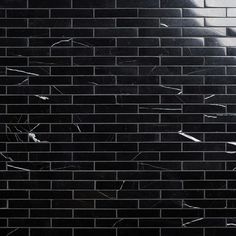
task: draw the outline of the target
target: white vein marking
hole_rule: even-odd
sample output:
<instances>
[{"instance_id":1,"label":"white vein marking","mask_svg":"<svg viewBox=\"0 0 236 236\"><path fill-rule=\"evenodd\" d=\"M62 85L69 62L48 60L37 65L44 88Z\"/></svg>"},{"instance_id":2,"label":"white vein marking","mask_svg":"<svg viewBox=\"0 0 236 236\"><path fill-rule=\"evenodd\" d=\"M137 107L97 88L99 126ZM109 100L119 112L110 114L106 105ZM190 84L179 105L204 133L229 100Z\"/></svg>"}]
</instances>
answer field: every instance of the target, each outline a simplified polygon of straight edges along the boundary
<instances>
[{"instance_id":1,"label":"white vein marking","mask_svg":"<svg viewBox=\"0 0 236 236\"><path fill-rule=\"evenodd\" d=\"M52 87L59 92L60 94L64 94L60 91L62 90L60 90L55 86Z\"/></svg>"},{"instance_id":2,"label":"white vein marking","mask_svg":"<svg viewBox=\"0 0 236 236\"><path fill-rule=\"evenodd\" d=\"M158 85L161 87L174 90L178 91L182 93L182 89L170 87L162 85Z\"/></svg>"},{"instance_id":3,"label":"white vein marking","mask_svg":"<svg viewBox=\"0 0 236 236\"><path fill-rule=\"evenodd\" d=\"M30 172L29 171L31 170L25 168L19 167L12 165L7 164L9 165L6 166L10 167L21 170L26 171Z\"/></svg>"},{"instance_id":4,"label":"white vein marking","mask_svg":"<svg viewBox=\"0 0 236 236\"><path fill-rule=\"evenodd\" d=\"M11 71L18 72L26 74L35 76L39 76L39 74L28 72L21 70L9 68L7 66L6 70Z\"/></svg>"},{"instance_id":5,"label":"white vein marking","mask_svg":"<svg viewBox=\"0 0 236 236\"><path fill-rule=\"evenodd\" d=\"M83 46L90 48L92 46L88 45L87 45L83 43L75 41L73 41L73 43Z\"/></svg>"},{"instance_id":6,"label":"white vein marking","mask_svg":"<svg viewBox=\"0 0 236 236\"><path fill-rule=\"evenodd\" d=\"M215 94L211 95L207 97L205 97L205 100L207 100L215 96Z\"/></svg>"},{"instance_id":7,"label":"white vein marking","mask_svg":"<svg viewBox=\"0 0 236 236\"><path fill-rule=\"evenodd\" d=\"M185 203L183 205L189 208L197 209L201 209L198 207L192 206Z\"/></svg>"},{"instance_id":8,"label":"white vein marking","mask_svg":"<svg viewBox=\"0 0 236 236\"><path fill-rule=\"evenodd\" d=\"M93 85L98 86L100 84L93 82L88 82Z\"/></svg>"},{"instance_id":9,"label":"white vein marking","mask_svg":"<svg viewBox=\"0 0 236 236\"><path fill-rule=\"evenodd\" d=\"M124 220L125 219L120 219L116 221L112 226L113 227L114 227L120 222Z\"/></svg>"},{"instance_id":10,"label":"white vein marking","mask_svg":"<svg viewBox=\"0 0 236 236\"><path fill-rule=\"evenodd\" d=\"M219 117L216 116L204 115L206 118L210 118L217 119Z\"/></svg>"},{"instance_id":11,"label":"white vein marking","mask_svg":"<svg viewBox=\"0 0 236 236\"><path fill-rule=\"evenodd\" d=\"M11 161L15 161L10 157L5 156L3 153L0 153L0 155L2 155L5 159Z\"/></svg>"},{"instance_id":12,"label":"white vein marking","mask_svg":"<svg viewBox=\"0 0 236 236\"><path fill-rule=\"evenodd\" d=\"M183 226L183 227L190 224L204 219L205 218L200 218L193 220L189 222L187 222L181 226Z\"/></svg>"},{"instance_id":13,"label":"white vein marking","mask_svg":"<svg viewBox=\"0 0 236 236\"><path fill-rule=\"evenodd\" d=\"M45 96L35 95L35 97L39 97L37 98L44 100L49 100L49 98Z\"/></svg>"},{"instance_id":14,"label":"white vein marking","mask_svg":"<svg viewBox=\"0 0 236 236\"><path fill-rule=\"evenodd\" d=\"M74 126L78 127L77 128L79 132L82 132L78 124Z\"/></svg>"},{"instance_id":15,"label":"white vein marking","mask_svg":"<svg viewBox=\"0 0 236 236\"><path fill-rule=\"evenodd\" d=\"M236 142L229 142L227 143L235 146L236 146Z\"/></svg>"},{"instance_id":16,"label":"white vein marking","mask_svg":"<svg viewBox=\"0 0 236 236\"><path fill-rule=\"evenodd\" d=\"M123 181L119 189L118 190L118 191L122 190L123 187L126 181Z\"/></svg>"},{"instance_id":17,"label":"white vein marking","mask_svg":"<svg viewBox=\"0 0 236 236\"><path fill-rule=\"evenodd\" d=\"M189 135L182 132L182 131L181 129L178 133L183 136L189 139L194 141L195 142L200 142L202 141L194 137Z\"/></svg>"},{"instance_id":18,"label":"white vein marking","mask_svg":"<svg viewBox=\"0 0 236 236\"><path fill-rule=\"evenodd\" d=\"M132 158L131 161L136 159L138 156L142 154L142 152L139 153Z\"/></svg>"},{"instance_id":19,"label":"white vein marking","mask_svg":"<svg viewBox=\"0 0 236 236\"><path fill-rule=\"evenodd\" d=\"M162 170L168 170L168 169L156 166L146 163L141 162L141 163L138 164L141 165L143 168L144 170L144 166L153 167L151 168Z\"/></svg>"},{"instance_id":20,"label":"white vein marking","mask_svg":"<svg viewBox=\"0 0 236 236\"><path fill-rule=\"evenodd\" d=\"M28 79L26 79L21 82L17 84L20 85L21 85L28 81Z\"/></svg>"},{"instance_id":21,"label":"white vein marking","mask_svg":"<svg viewBox=\"0 0 236 236\"><path fill-rule=\"evenodd\" d=\"M20 131L16 126L14 126L17 131L21 133L22 133L21 129Z\"/></svg>"},{"instance_id":22,"label":"white vein marking","mask_svg":"<svg viewBox=\"0 0 236 236\"><path fill-rule=\"evenodd\" d=\"M168 27L168 25L163 23L160 23L160 26L167 27Z\"/></svg>"},{"instance_id":23,"label":"white vein marking","mask_svg":"<svg viewBox=\"0 0 236 236\"><path fill-rule=\"evenodd\" d=\"M6 235L7 236L8 236L17 231L18 230L20 229L18 228L17 228L13 230Z\"/></svg>"},{"instance_id":24,"label":"white vein marking","mask_svg":"<svg viewBox=\"0 0 236 236\"><path fill-rule=\"evenodd\" d=\"M37 124L36 126L32 128L29 132L30 132L37 128L40 124Z\"/></svg>"},{"instance_id":25,"label":"white vein marking","mask_svg":"<svg viewBox=\"0 0 236 236\"><path fill-rule=\"evenodd\" d=\"M51 45L51 48L64 42L68 42L74 40L71 38L69 39L61 40L57 42L55 42L55 43Z\"/></svg>"},{"instance_id":26,"label":"white vein marking","mask_svg":"<svg viewBox=\"0 0 236 236\"><path fill-rule=\"evenodd\" d=\"M180 111L183 109L179 108L154 108L150 107L152 108L146 107L140 107L140 109L145 109L158 110L166 110L175 111L179 111L180 109Z\"/></svg>"},{"instance_id":27,"label":"white vein marking","mask_svg":"<svg viewBox=\"0 0 236 236\"><path fill-rule=\"evenodd\" d=\"M112 197L110 197L104 193L100 191L97 191L97 192L106 197L109 199L112 199Z\"/></svg>"},{"instance_id":28,"label":"white vein marking","mask_svg":"<svg viewBox=\"0 0 236 236\"><path fill-rule=\"evenodd\" d=\"M29 133L28 136L35 142L42 142L38 139L37 139L35 134L33 133Z\"/></svg>"},{"instance_id":29,"label":"white vein marking","mask_svg":"<svg viewBox=\"0 0 236 236\"><path fill-rule=\"evenodd\" d=\"M217 106L225 108L228 107L226 105L218 104L211 104L209 105L216 106Z\"/></svg>"},{"instance_id":30,"label":"white vein marking","mask_svg":"<svg viewBox=\"0 0 236 236\"><path fill-rule=\"evenodd\" d=\"M236 226L236 223L227 223L226 226Z\"/></svg>"}]
</instances>

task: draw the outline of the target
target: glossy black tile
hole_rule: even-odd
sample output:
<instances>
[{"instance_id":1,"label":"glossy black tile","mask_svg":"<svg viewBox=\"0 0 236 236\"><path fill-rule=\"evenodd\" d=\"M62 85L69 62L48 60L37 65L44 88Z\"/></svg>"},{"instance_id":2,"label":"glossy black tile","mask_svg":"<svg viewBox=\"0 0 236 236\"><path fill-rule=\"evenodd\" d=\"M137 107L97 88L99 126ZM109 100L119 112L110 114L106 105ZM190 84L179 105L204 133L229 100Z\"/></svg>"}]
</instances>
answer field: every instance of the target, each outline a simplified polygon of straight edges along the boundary
<instances>
[{"instance_id":1,"label":"glossy black tile","mask_svg":"<svg viewBox=\"0 0 236 236\"><path fill-rule=\"evenodd\" d=\"M235 197L236 109L236 78L235 55L236 3L232 0L92 0L88 1L82 0L35 1L31 0L1 0L0 5L0 178L0 218L1 235L37 236L46 235L70 236L81 235L127 236L131 234L157 236L186 236L235 235Z\"/></svg>"}]
</instances>

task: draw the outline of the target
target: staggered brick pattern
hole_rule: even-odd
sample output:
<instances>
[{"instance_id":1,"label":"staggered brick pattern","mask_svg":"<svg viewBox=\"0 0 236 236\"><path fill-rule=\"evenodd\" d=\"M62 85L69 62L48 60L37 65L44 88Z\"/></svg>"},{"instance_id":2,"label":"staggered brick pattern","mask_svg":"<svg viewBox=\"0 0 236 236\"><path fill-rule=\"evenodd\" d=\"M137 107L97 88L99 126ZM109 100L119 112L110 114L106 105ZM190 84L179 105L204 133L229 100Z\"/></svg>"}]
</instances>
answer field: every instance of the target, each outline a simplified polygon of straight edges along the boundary
<instances>
[{"instance_id":1,"label":"staggered brick pattern","mask_svg":"<svg viewBox=\"0 0 236 236\"><path fill-rule=\"evenodd\" d=\"M236 119L236 0L0 0L0 191L0 236L7 236L199 236L236 236Z\"/></svg>"}]
</instances>

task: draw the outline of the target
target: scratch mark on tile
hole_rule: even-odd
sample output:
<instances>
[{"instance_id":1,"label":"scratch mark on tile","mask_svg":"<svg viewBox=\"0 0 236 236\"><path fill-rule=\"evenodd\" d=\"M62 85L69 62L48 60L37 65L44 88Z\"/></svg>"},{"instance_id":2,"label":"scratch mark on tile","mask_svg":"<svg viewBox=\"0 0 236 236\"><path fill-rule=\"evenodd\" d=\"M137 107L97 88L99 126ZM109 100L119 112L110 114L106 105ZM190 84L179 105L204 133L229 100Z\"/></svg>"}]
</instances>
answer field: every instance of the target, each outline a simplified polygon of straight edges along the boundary
<instances>
[{"instance_id":1,"label":"scratch mark on tile","mask_svg":"<svg viewBox=\"0 0 236 236\"><path fill-rule=\"evenodd\" d=\"M126 181L123 181L120 187L117 191L123 190L122 189Z\"/></svg>"},{"instance_id":2,"label":"scratch mark on tile","mask_svg":"<svg viewBox=\"0 0 236 236\"><path fill-rule=\"evenodd\" d=\"M15 161L10 157L5 156L3 153L0 153L0 155L4 157L5 159L11 161Z\"/></svg>"},{"instance_id":3,"label":"scratch mark on tile","mask_svg":"<svg viewBox=\"0 0 236 236\"><path fill-rule=\"evenodd\" d=\"M19 167L12 165L8 164L7 166L12 168L21 170L29 172L31 170L29 169L24 168L20 167Z\"/></svg>"},{"instance_id":4,"label":"scratch mark on tile","mask_svg":"<svg viewBox=\"0 0 236 236\"><path fill-rule=\"evenodd\" d=\"M35 97L39 97L37 98L44 100L49 100L49 98L45 96L35 95Z\"/></svg>"},{"instance_id":5,"label":"scratch mark on tile","mask_svg":"<svg viewBox=\"0 0 236 236\"><path fill-rule=\"evenodd\" d=\"M89 81L89 83L93 85L98 86L100 84L93 82Z\"/></svg>"},{"instance_id":6,"label":"scratch mark on tile","mask_svg":"<svg viewBox=\"0 0 236 236\"><path fill-rule=\"evenodd\" d=\"M16 85L23 85L28 82L28 78L26 79L25 79L21 82Z\"/></svg>"},{"instance_id":7,"label":"scratch mark on tile","mask_svg":"<svg viewBox=\"0 0 236 236\"><path fill-rule=\"evenodd\" d=\"M168 27L168 25L163 23L160 23L160 26L167 27Z\"/></svg>"},{"instance_id":8,"label":"scratch mark on tile","mask_svg":"<svg viewBox=\"0 0 236 236\"><path fill-rule=\"evenodd\" d=\"M12 234L18 230L20 229L18 228L17 228L13 230L6 235L7 236L11 235Z\"/></svg>"},{"instance_id":9,"label":"scratch mark on tile","mask_svg":"<svg viewBox=\"0 0 236 236\"><path fill-rule=\"evenodd\" d=\"M149 107L151 108L147 107L140 107L140 109L142 109L149 110L147 109L154 110L162 110L177 111L182 111L182 109L180 108L155 108Z\"/></svg>"},{"instance_id":10,"label":"scratch mark on tile","mask_svg":"<svg viewBox=\"0 0 236 236\"><path fill-rule=\"evenodd\" d=\"M218 104L211 104L209 105L216 106L217 106L225 108L228 107L226 105Z\"/></svg>"},{"instance_id":11,"label":"scratch mark on tile","mask_svg":"<svg viewBox=\"0 0 236 236\"><path fill-rule=\"evenodd\" d=\"M214 94L212 95L211 95L207 97L203 98L206 100L207 100L217 95Z\"/></svg>"},{"instance_id":12,"label":"scratch mark on tile","mask_svg":"<svg viewBox=\"0 0 236 236\"><path fill-rule=\"evenodd\" d=\"M6 70L8 71L12 71L21 73L34 76L39 76L39 74L29 72L21 70L10 68L7 67Z\"/></svg>"},{"instance_id":13,"label":"scratch mark on tile","mask_svg":"<svg viewBox=\"0 0 236 236\"><path fill-rule=\"evenodd\" d=\"M60 90L55 86L51 86L61 94L64 94L60 91L62 90Z\"/></svg>"},{"instance_id":14,"label":"scratch mark on tile","mask_svg":"<svg viewBox=\"0 0 236 236\"><path fill-rule=\"evenodd\" d=\"M183 132L182 131L181 129L178 133L183 136L195 142L202 142L202 141L198 139Z\"/></svg>"},{"instance_id":15,"label":"scratch mark on tile","mask_svg":"<svg viewBox=\"0 0 236 236\"><path fill-rule=\"evenodd\" d=\"M77 124L74 125L77 127L77 128L79 132L82 132L80 126Z\"/></svg>"},{"instance_id":16,"label":"scratch mark on tile","mask_svg":"<svg viewBox=\"0 0 236 236\"><path fill-rule=\"evenodd\" d=\"M168 89L179 91L178 95L179 93L180 95L180 91L182 94L182 89L172 87L161 85L158 86Z\"/></svg>"},{"instance_id":17,"label":"scratch mark on tile","mask_svg":"<svg viewBox=\"0 0 236 236\"><path fill-rule=\"evenodd\" d=\"M68 39L62 40L61 40L57 42L55 42L55 43L51 45L51 48L55 46L65 42L69 42L73 40L73 38Z\"/></svg>"},{"instance_id":18,"label":"scratch mark on tile","mask_svg":"<svg viewBox=\"0 0 236 236\"><path fill-rule=\"evenodd\" d=\"M226 226L236 226L236 223L227 223Z\"/></svg>"},{"instance_id":19,"label":"scratch mark on tile","mask_svg":"<svg viewBox=\"0 0 236 236\"><path fill-rule=\"evenodd\" d=\"M219 118L217 116L205 115L203 115L207 118L211 118L216 119Z\"/></svg>"},{"instance_id":20,"label":"scratch mark on tile","mask_svg":"<svg viewBox=\"0 0 236 236\"><path fill-rule=\"evenodd\" d=\"M132 158L131 161L135 160L136 158L142 154L142 152L139 153Z\"/></svg>"},{"instance_id":21,"label":"scratch mark on tile","mask_svg":"<svg viewBox=\"0 0 236 236\"><path fill-rule=\"evenodd\" d=\"M119 223L125 219L120 219L116 221L116 222L111 226L114 227Z\"/></svg>"},{"instance_id":22,"label":"scratch mark on tile","mask_svg":"<svg viewBox=\"0 0 236 236\"><path fill-rule=\"evenodd\" d=\"M109 199L113 199L113 198L100 191L96 191L99 193Z\"/></svg>"},{"instance_id":23,"label":"scratch mark on tile","mask_svg":"<svg viewBox=\"0 0 236 236\"><path fill-rule=\"evenodd\" d=\"M168 169L156 166L146 163L141 162L141 163L138 164L141 165L143 168L144 170L144 166L148 166L154 168L154 169L163 170L168 170Z\"/></svg>"},{"instance_id":24,"label":"scratch mark on tile","mask_svg":"<svg viewBox=\"0 0 236 236\"><path fill-rule=\"evenodd\" d=\"M195 222L197 222L203 220L205 218L200 218L193 220L189 222L183 224L182 226L184 227Z\"/></svg>"},{"instance_id":25,"label":"scratch mark on tile","mask_svg":"<svg viewBox=\"0 0 236 236\"><path fill-rule=\"evenodd\" d=\"M183 203L183 206L185 206L189 208L196 209L200 209L200 207L196 207L185 203Z\"/></svg>"},{"instance_id":26,"label":"scratch mark on tile","mask_svg":"<svg viewBox=\"0 0 236 236\"><path fill-rule=\"evenodd\" d=\"M236 142L228 142L228 144L236 146Z\"/></svg>"},{"instance_id":27,"label":"scratch mark on tile","mask_svg":"<svg viewBox=\"0 0 236 236\"><path fill-rule=\"evenodd\" d=\"M29 132L30 132L37 128L40 124L37 124L36 126L32 128Z\"/></svg>"}]
</instances>

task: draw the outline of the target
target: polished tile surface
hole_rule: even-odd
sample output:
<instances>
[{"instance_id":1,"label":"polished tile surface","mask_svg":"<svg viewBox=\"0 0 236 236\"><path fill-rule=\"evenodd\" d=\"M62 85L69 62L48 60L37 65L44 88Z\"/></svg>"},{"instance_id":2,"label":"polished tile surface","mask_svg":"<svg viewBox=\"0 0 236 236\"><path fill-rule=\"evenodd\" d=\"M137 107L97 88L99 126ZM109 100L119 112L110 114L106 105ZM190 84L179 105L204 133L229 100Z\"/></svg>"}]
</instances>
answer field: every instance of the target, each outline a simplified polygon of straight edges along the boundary
<instances>
[{"instance_id":1,"label":"polished tile surface","mask_svg":"<svg viewBox=\"0 0 236 236\"><path fill-rule=\"evenodd\" d=\"M0 236L190 236L236 236L236 225L236 82L236 0L0 0Z\"/></svg>"}]
</instances>

